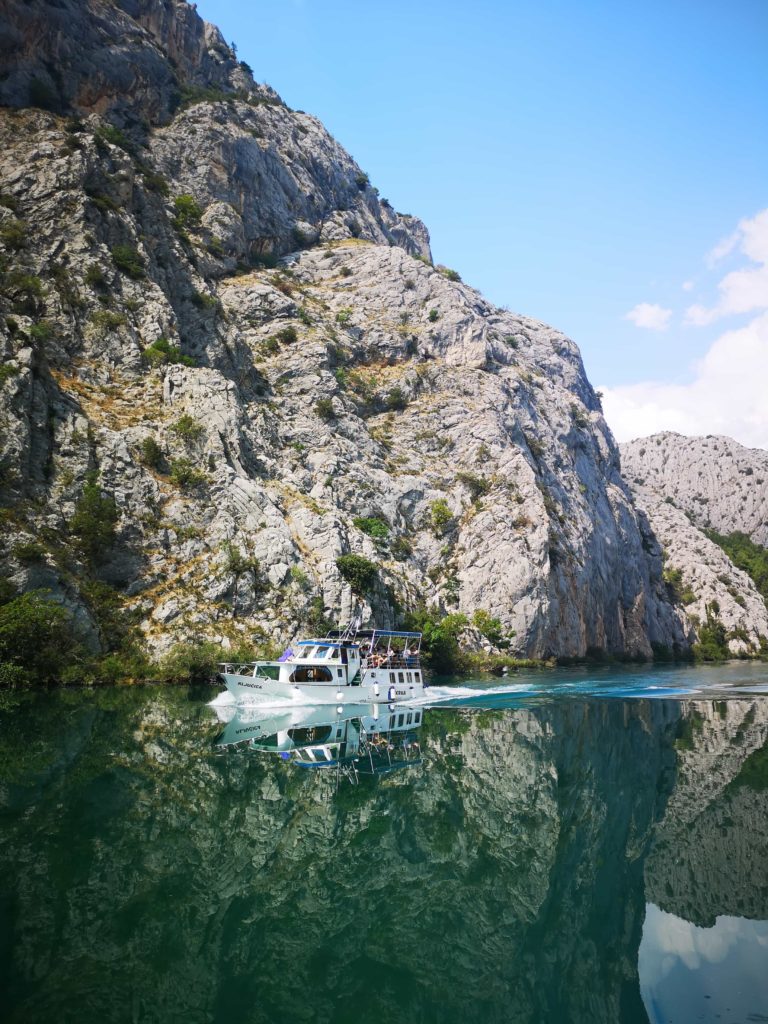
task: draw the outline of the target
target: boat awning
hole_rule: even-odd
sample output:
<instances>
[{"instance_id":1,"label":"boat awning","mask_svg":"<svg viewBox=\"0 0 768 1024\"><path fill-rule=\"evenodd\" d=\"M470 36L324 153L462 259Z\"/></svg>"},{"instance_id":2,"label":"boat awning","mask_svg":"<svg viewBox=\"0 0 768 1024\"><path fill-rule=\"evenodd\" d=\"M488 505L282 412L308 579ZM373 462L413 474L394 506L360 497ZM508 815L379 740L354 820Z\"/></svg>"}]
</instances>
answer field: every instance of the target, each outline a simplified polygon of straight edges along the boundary
<instances>
[{"instance_id":1,"label":"boat awning","mask_svg":"<svg viewBox=\"0 0 768 1024\"><path fill-rule=\"evenodd\" d=\"M356 642L351 641L337 642L332 640L322 639L311 639L309 640L303 640L295 642L292 646L321 646L333 648L350 647L358 646Z\"/></svg>"},{"instance_id":2,"label":"boat awning","mask_svg":"<svg viewBox=\"0 0 768 1024\"><path fill-rule=\"evenodd\" d=\"M357 630L355 635L357 640L364 639L370 639L374 637L393 637L413 639L421 639L422 635L420 632L415 632L392 630L379 630L367 629L365 630Z\"/></svg>"}]
</instances>

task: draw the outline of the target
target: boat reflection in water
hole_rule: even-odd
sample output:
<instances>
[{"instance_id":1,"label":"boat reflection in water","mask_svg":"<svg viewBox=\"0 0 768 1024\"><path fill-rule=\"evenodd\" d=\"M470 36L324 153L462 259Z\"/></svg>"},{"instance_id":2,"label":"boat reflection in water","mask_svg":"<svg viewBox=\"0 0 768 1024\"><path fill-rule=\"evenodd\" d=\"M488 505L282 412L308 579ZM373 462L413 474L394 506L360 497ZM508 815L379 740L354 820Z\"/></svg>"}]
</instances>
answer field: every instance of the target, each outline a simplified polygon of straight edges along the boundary
<instances>
[{"instance_id":1,"label":"boat reflection in water","mask_svg":"<svg viewBox=\"0 0 768 1024\"><path fill-rule=\"evenodd\" d=\"M374 704L335 707L312 707L260 708L256 706L215 705L216 715L226 726L214 742L218 750L245 744L252 749L276 756L304 769L335 769L356 784L360 775L382 775L397 769L419 765L421 761L420 731L424 714L421 708Z\"/></svg>"}]
</instances>

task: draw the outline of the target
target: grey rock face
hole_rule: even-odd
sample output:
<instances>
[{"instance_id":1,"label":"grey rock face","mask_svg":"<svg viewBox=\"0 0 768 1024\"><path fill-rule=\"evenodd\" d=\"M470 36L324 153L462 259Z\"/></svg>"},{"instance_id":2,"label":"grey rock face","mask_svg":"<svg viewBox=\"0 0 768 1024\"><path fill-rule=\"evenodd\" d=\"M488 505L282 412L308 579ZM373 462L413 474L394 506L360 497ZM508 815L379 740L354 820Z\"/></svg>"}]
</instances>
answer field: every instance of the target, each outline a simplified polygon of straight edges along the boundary
<instances>
[{"instance_id":1,"label":"grey rock face","mask_svg":"<svg viewBox=\"0 0 768 1024\"><path fill-rule=\"evenodd\" d=\"M696 523L726 534L736 531L746 532L755 543L768 547L768 452L761 449L749 449L724 436L689 437L668 432L620 445L624 476L637 493L650 493L664 498L671 497L677 507L693 516Z\"/></svg>"},{"instance_id":2,"label":"grey rock face","mask_svg":"<svg viewBox=\"0 0 768 1024\"><path fill-rule=\"evenodd\" d=\"M726 437L689 438L668 432L621 445L623 474L632 488L637 506L643 510L665 551L668 568L680 573L685 596L685 615L694 632L706 620L708 607L719 607L718 616L731 636L727 644L733 654L754 654L768 635L768 609L750 577L735 566L721 548L710 540L699 527L709 527L726 534L737 530L750 534L758 544L766 537L768 510L765 481L768 476L768 452L746 449Z\"/></svg>"},{"instance_id":3,"label":"grey rock face","mask_svg":"<svg viewBox=\"0 0 768 1024\"><path fill-rule=\"evenodd\" d=\"M72 553L69 523L88 472L95 471L120 508L118 544L101 558L99 576L126 592L150 643L161 648L176 638L208 636L228 642L294 632L320 611L345 618L356 600L335 564L341 553L359 553L379 568L363 600L365 614L383 626L395 622L395 602L498 616L517 653L533 656L580 655L591 649L647 657L655 644L684 649L689 631L662 581L661 549L621 478L617 451L574 343L549 326L491 306L479 293L430 265L427 230L378 199L359 169L313 117L288 110L269 92L252 93L233 57L185 6L146 2L100 14L77 42L85 56L107 39L130 38L132 57L162 60L165 75L232 92L232 99L205 98L174 113L142 85L108 81L156 127L115 136L94 113L78 124L36 109L0 114L1 238L11 273L4 282L0 335L9 371L3 378L3 498L16 524L2 555L11 575L20 569L13 548L19 537L47 537L46 565L74 582L90 571ZM66 82L79 82L74 38L85 3L56 37ZM117 109L110 99L87 105L73 84L66 101L80 111ZM293 248L280 267L257 269L250 264ZM28 11L12 5L9 21L23 28ZM146 72L164 97L165 78Z\"/></svg>"}]
</instances>

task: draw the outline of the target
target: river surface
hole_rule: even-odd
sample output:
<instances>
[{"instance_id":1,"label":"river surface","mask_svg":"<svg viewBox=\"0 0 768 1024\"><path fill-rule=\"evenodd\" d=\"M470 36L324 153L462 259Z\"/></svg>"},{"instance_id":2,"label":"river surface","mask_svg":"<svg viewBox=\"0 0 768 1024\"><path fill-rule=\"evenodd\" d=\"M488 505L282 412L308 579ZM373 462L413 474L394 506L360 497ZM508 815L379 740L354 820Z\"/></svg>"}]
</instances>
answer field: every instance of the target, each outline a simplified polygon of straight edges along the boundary
<instances>
[{"instance_id":1,"label":"river surface","mask_svg":"<svg viewBox=\"0 0 768 1024\"><path fill-rule=\"evenodd\" d=\"M36 695L0 694L0 1019L9 1024L133 1022L282 1022L430 1024L768 1022L768 666L731 664L722 667L561 669L518 674L503 682L442 681L426 707L374 706L244 712L211 701L217 691L168 688L78 690Z\"/></svg>"}]
</instances>

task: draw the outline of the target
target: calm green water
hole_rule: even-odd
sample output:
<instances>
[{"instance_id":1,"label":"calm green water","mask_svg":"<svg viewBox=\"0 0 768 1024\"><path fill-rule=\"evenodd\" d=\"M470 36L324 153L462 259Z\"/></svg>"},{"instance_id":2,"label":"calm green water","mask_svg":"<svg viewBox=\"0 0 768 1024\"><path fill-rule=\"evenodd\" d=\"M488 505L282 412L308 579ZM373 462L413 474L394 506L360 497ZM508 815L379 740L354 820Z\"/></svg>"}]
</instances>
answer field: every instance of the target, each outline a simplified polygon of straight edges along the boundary
<instances>
[{"instance_id":1,"label":"calm green water","mask_svg":"<svg viewBox=\"0 0 768 1024\"><path fill-rule=\"evenodd\" d=\"M0 1019L10 1022L361 1022L586 1022L768 1022L768 673L764 665L715 669L563 671L520 676L491 693L487 681L437 693L453 705L398 712L392 722L388 708L333 709L309 718L287 710L251 715L206 706L216 691L191 694L182 689L114 690L6 698L0 704ZM340 761L317 769L299 765L324 743Z\"/></svg>"}]
</instances>

